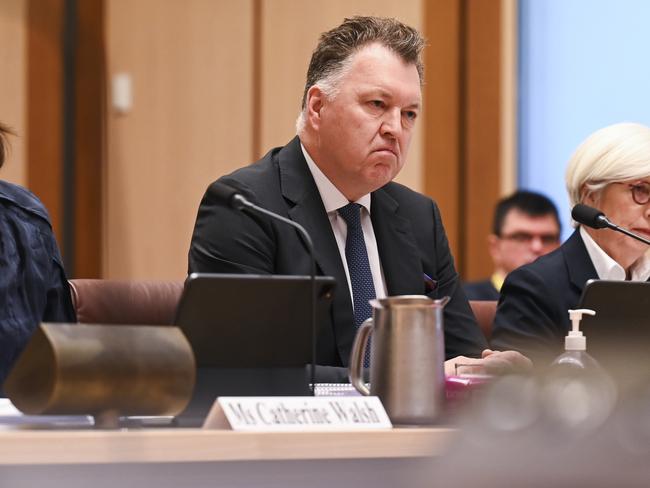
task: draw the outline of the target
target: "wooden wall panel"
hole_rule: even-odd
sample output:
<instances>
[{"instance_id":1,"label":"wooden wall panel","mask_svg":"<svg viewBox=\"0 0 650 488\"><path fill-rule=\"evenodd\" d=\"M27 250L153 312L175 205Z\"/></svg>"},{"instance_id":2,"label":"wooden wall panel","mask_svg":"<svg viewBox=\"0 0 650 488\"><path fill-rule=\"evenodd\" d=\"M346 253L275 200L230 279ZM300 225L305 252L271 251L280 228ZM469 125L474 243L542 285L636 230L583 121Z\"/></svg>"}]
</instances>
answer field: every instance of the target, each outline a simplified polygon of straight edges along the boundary
<instances>
[{"instance_id":1,"label":"wooden wall panel","mask_svg":"<svg viewBox=\"0 0 650 488\"><path fill-rule=\"evenodd\" d=\"M108 278L184 278L187 270L187 252L200 199L211 180L252 160L252 1L177 0L162 2L155 0L106 0L108 79L119 73L130 74L133 84L133 107L127 114L118 114L108 106L107 155L105 199L104 276Z\"/></svg>"},{"instance_id":2,"label":"wooden wall panel","mask_svg":"<svg viewBox=\"0 0 650 488\"><path fill-rule=\"evenodd\" d=\"M518 0L501 0L501 46L500 67L501 71L500 80L500 112L501 120L500 149L500 191L501 197L510 194L517 188L518 166L517 154L518 138L518 38Z\"/></svg>"},{"instance_id":3,"label":"wooden wall panel","mask_svg":"<svg viewBox=\"0 0 650 488\"><path fill-rule=\"evenodd\" d=\"M439 0L425 3L425 32L431 42L427 57L425 160L425 191L438 201L458 269L465 280L488 277L493 267L487 251L487 237L490 232L494 204L503 193L514 189L515 119L516 60L515 56L516 0Z\"/></svg>"},{"instance_id":4,"label":"wooden wall panel","mask_svg":"<svg viewBox=\"0 0 650 488\"><path fill-rule=\"evenodd\" d=\"M26 122L25 118L26 104L26 79L27 41L26 36L27 14L27 0L3 0L0 4L0 66L2 70L0 77L0 120L14 129L19 137L11 137L9 142L11 146L7 161L1 171L0 178L22 185L27 184L25 153L26 135Z\"/></svg>"},{"instance_id":5,"label":"wooden wall panel","mask_svg":"<svg viewBox=\"0 0 650 488\"><path fill-rule=\"evenodd\" d=\"M461 65L461 0L439 0L425 3L425 21L424 32L430 42L425 52L426 77L424 123L426 130L424 136L424 192L435 199L440 208L453 255L459 258L461 219L461 204L459 193L461 186L461 156L464 133L461 129L462 86Z\"/></svg>"},{"instance_id":6,"label":"wooden wall panel","mask_svg":"<svg viewBox=\"0 0 650 488\"><path fill-rule=\"evenodd\" d=\"M307 69L312 52L321 33L341 23L345 17L356 15L377 15L397 18L419 29L422 25L422 0L404 0L397 2L390 0L330 0L326 1L306 0L261 0L262 34L261 79L260 142L261 155L273 147L286 144L295 134L295 122L300 110ZM397 180L416 190L422 189L422 145L419 128L412 142L408 161Z\"/></svg>"},{"instance_id":7,"label":"wooden wall panel","mask_svg":"<svg viewBox=\"0 0 650 488\"><path fill-rule=\"evenodd\" d=\"M57 239L61 244L62 236L63 203L61 192L63 178L62 157L63 111L62 100L63 74L61 42L63 25L63 0L28 0L28 31L27 35L28 51L27 94L27 160L28 170L27 185L41 200L48 209Z\"/></svg>"},{"instance_id":8,"label":"wooden wall panel","mask_svg":"<svg viewBox=\"0 0 650 488\"><path fill-rule=\"evenodd\" d=\"M463 270L465 279L477 279L490 276L493 266L487 250L487 237L490 233L494 205L500 195L500 170L502 122L501 111L501 13L500 2L480 0L467 2L466 23L466 103L465 130L466 146L464 166L465 180L463 236Z\"/></svg>"},{"instance_id":9,"label":"wooden wall panel","mask_svg":"<svg viewBox=\"0 0 650 488\"><path fill-rule=\"evenodd\" d=\"M98 173L101 162L101 128L103 124L101 84L103 80L103 47L100 42L93 42L93 36L102 39L102 0L86 0L80 3L77 13L75 66L74 81L76 89L73 94L77 120L72 128L71 155L81 156L74 164L77 170L73 178L77 183L66 191L64 185L63 140L64 126L63 59L64 21L65 0L10 0L0 5L0 49L2 56L3 75L0 81L0 97L7 98L2 104L2 119L18 132L19 137L12 140L12 161L5 167L10 169L2 176L27 186L42 200L48 210L70 276L99 277L101 258L96 237L100 224L100 199L96 197L100 181ZM65 241L64 230L67 224L71 241ZM66 197L71 204L67 212L64 203Z\"/></svg>"},{"instance_id":10,"label":"wooden wall panel","mask_svg":"<svg viewBox=\"0 0 650 488\"><path fill-rule=\"evenodd\" d=\"M75 123L75 159L74 178L75 182L74 215L74 278L99 278L102 274L102 208L104 153L105 101L105 88L104 0L83 0L78 2L78 11L77 44L75 68L75 110L73 115Z\"/></svg>"}]
</instances>

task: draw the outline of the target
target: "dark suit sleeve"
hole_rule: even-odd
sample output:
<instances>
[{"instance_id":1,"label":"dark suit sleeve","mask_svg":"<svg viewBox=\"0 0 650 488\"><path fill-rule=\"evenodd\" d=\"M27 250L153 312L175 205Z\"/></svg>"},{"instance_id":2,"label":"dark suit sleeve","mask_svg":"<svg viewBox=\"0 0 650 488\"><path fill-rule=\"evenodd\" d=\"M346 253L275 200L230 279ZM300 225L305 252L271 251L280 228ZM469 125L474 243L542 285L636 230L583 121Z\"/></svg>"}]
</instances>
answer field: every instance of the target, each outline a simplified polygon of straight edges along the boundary
<instances>
[{"instance_id":1,"label":"dark suit sleeve","mask_svg":"<svg viewBox=\"0 0 650 488\"><path fill-rule=\"evenodd\" d=\"M558 294L561 287L553 288L552 283L527 266L513 271L508 275L501 291L501 299L498 306L491 342L492 347L497 350L516 350L531 358L546 361L561 352L562 337L566 334L567 311L562 308L564 301Z\"/></svg>"},{"instance_id":2,"label":"dark suit sleeve","mask_svg":"<svg viewBox=\"0 0 650 488\"><path fill-rule=\"evenodd\" d=\"M473 357L480 357L482 350L488 347L487 341L477 324L461 285L459 276L455 269L454 263L443 226L439 210L434 203L435 244L436 266L434 276L438 283L437 289L434 293L438 297L450 296L451 300L445 308L444 321L446 359L448 359L461 355Z\"/></svg>"},{"instance_id":3,"label":"dark suit sleeve","mask_svg":"<svg viewBox=\"0 0 650 488\"><path fill-rule=\"evenodd\" d=\"M200 204L189 253L189 272L261 274L274 274L275 239L273 237L274 230L268 221L245 211L239 211L227 207L213 198L209 187ZM238 189L251 201L255 202L255 197L249 190L240 184L222 179L226 183Z\"/></svg>"},{"instance_id":4,"label":"dark suit sleeve","mask_svg":"<svg viewBox=\"0 0 650 488\"><path fill-rule=\"evenodd\" d=\"M72 323L76 322L76 315L73 307L69 285L64 271L63 264L57 244L53 234L50 231L46 237L49 257L51 257L51 271L48 276L50 281L46 285L46 299L45 308L43 312L43 321L48 322L63 322Z\"/></svg>"}]
</instances>

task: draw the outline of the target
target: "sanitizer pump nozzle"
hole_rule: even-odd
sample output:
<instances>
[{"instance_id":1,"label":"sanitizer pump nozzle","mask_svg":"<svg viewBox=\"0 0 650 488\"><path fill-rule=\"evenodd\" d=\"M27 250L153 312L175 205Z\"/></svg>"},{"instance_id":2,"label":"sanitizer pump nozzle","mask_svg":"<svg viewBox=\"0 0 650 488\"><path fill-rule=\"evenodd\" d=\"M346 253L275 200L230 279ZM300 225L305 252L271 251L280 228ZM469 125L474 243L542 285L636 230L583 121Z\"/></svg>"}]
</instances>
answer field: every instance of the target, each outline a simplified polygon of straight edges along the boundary
<instances>
[{"instance_id":1,"label":"sanitizer pump nozzle","mask_svg":"<svg viewBox=\"0 0 650 488\"><path fill-rule=\"evenodd\" d=\"M574 310L568 310L572 326L572 329L565 338L565 350L570 351L586 351L586 338L580 329L580 323L584 314L595 316L596 312L590 309L578 309Z\"/></svg>"},{"instance_id":2,"label":"sanitizer pump nozzle","mask_svg":"<svg viewBox=\"0 0 650 488\"><path fill-rule=\"evenodd\" d=\"M597 363L586 351L586 338L580 329L580 323L583 315L596 315L595 311L588 309L578 309L574 310L569 310L569 316L572 324L572 328L565 338L565 351L559 356L555 360L552 365L564 368L595 369L599 367Z\"/></svg>"}]
</instances>

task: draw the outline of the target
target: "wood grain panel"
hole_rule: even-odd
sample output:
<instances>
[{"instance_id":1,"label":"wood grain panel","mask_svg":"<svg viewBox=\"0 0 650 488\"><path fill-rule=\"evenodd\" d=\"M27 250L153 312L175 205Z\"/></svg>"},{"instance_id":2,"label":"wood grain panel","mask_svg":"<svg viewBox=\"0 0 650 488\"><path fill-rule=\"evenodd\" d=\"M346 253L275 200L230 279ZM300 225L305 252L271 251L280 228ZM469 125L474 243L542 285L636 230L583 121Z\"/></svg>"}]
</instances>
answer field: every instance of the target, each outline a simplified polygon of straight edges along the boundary
<instances>
[{"instance_id":1,"label":"wood grain panel","mask_svg":"<svg viewBox=\"0 0 650 488\"><path fill-rule=\"evenodd\" d=\"M487 237L490 232L493 208L500 195L501 120L501 13L500 2L478 0L467 2L467 81L466 126L465 197L463 268L465 279L475 279L488 276L492 273L492 263L487 250Z\"/></svg>"},{"instance_id":2,"label":"wood grain panel","mask_svg":"<svg viewBox=\"0 0 650 488\"><path fill-rule=\"evenodd\" d=\"M41 200L48 209L57 239L61 243L63 201L61 197L62 179L62 125L63 121L62 90L62 52L61 43L63 24L63 0L28 0L27 47L28 53L27 72L27 149L26 153L28 170L27 185Z\"/></svg>"},{"instance_id":3,"label":"wood grain panel","mask_svg":"<svg viewBox=\"0 0 650 488\"><path fill-rule=\"evenodd\" d=\"M262 53L263 49L262 26L262 0L252 0L252 44L251 48L252 64L252 71L251 75L252 81L252 113L251 121L252 153L254 158L258 159L263 153L261 137L262 131L262 118L259 113L259 107L261 106L262 86Z\"/></svg>"},{"instance_id":4,"label":"wood grain panel","mask_svg":"<svg viewBox=\"0 0 650 488\"><path fill-rule=\"evenodd\" d=\"M501 131L500 186L500 195L504 196L514 192L517 186L517 176L518 170L517 151L518 139L517 135L518 91L518 0L501 0L501 66L500 101Z\"/></svg>"},{"instance_id":5,"label":"wood grain panel","mask_svg":"<svg viewBox=\"0 0 650 488\"><path fill-rule=\"evenodd\" d=\"M430 41L427 57L428 81L426 89L426 99L425 190L439 202L458 269L464 279L476 279L490 274L493 267L487 251L487 237L490 232L493 208L504 188L511 188L513 183L515 134L514 101L516 62L513 49L516 26L516 5L510 0L442 0L425 4L425 30Z\"/></svg>"},{"instance_id":6,"label":"wood grain panel","mask_svg":"<svg viewBox=\"0 0 650 488\"><path fill-rule=\"evenodd\" d=\"M77 46L75 64L75 168L74 247L75 251L74 268L76 278L99 278L102 274L101 264L102 260L102 171L104 159L105 91L104 4L104 0L84 0L78 2Z\"/></svg>"},{"instance_id":7,"label":"wood grain panel","mask_svg":"<svg viewBox=\"0 0 650 488\"><path fill-rule=\"evenodd\" d=\"M442 455L459 433L455 429L443 427L431 428L397 428L384 430L321 432L238 432L223 430L199 429L134 429L118 431L101 430L3 430L0 434L0 466L12 465L103 464L120 464L149 463L215 462L224 463L229 461L332 460L348 459L351 463L361 459L384 458L427 458ZM241 486L234 480L230 486ZM198 486L193 481L190 486Z\"/></svg>"},{"instance_id":8,"label":"wood grain panel","mask_svg":"<svg viewBox=\"0 0 650 488\"><path fill-rule=\"evenodd\" d=\"M404 0L400 2L389 0L329 0L325 2L312 0L262 0L262 29L261 108L261 154L273 147L286 144L295 134L295 122L300 110L306 75L311 54L317 43L319 34L340 24L344 18L356 15L376 15L396 18L418 29L422 28L422 0ZM416 190L422 189L422 146L420 128L414 136L407 163L397 180Z\"/></svg>"},{"instance_id":9,"label":"wood grain panel","mask_svg":"<svg viewBox=\"0 0 650 488\"><path fill-rule=\"evenodd\" d=\"M19 41L17 52L24 53L23 97L20 90L12 92L27 115L26 127L20 131L27 143L26 185L40 198L48 209L62 252L67 248L74 251L63 255L69 272L76 269L75 276L100 277L99 231L101 227L100 208L101 129L103 125L102 103L103 95L102 83L103 73L102 0L79 1L75 27L76 37L73 106L76 111L72 137L76 159L74 163L74 183L68 191L74 192L74 206L64 216L63 151L64 103L63 96L63 37L65 1L61 0L30 0L22 2L26 13L23 20L26 50L20 48ZM64 246L62 233L65 223L75 222L70 234L75 245Z\"/></svg>"},{"instance_id":10,"label":"wood grain panel","mask_svg":"<svg viewBox=\"0 0 650 488\"><path fill-rule=\"evenodd\" d=\"M170 1L146 0L106 0L108 78L120 73L130 74L133 85L133 107L127 114L118 114L109 107L107 134L107 160L105 198L104 276L108 278L184 278L187 270L187 254L199 201L209 183L223 174L252 160L252 5L252 1L216 2L209 0Z\"/></svg>"},{"instance_id":11,"label":"wood grain panel","mask_svg":"<svg viewBox=\"0 0 650 488\"><path fill-rule=\"evenodd\" d=\"M461 179L461 146L463 141L461 127L461 97L462 93L461 80L461 0L440 0L433 2L426 2L424 13L425 21L424 32L428 39L429 44L425 51L426 81L424 92L425 99L424 168L424 191L438 202L453 255L459 257L462 218L460 197Z\"/></svg>"},{"instance_id":12,"label":"wood grain panel","mask_svg":"<svg viewBox=\"0 0 650 488\"><path fill-rule=\"evenodd\" d=\"M22 185L27 185L27 173L25 157L25 142L26 122L25 118L26 104L26 79L27 45L26 38L27 16L27 0L3 0L0 4L0 64L2 71L0 78L0 120L12 128L17 133L18 137L11 137L9 141L10 149L7 160L0 173L0 178Z\"/></svg>"}]
</instances>

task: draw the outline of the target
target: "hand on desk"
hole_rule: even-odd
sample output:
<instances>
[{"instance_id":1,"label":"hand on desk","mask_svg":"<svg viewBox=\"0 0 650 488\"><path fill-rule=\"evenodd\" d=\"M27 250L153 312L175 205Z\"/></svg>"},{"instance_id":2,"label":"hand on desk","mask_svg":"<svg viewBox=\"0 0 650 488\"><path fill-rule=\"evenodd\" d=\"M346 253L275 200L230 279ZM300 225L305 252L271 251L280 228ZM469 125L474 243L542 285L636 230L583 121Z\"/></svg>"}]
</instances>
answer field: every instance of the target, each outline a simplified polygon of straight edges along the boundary
<instances>
[{"instance_id":1,"label":"hand on desk","mask_svg":"<svg viewBox=\"0 0 650 488\"><path fill-rule=\"evenodd\" d=\"M522 372L529 371L532 367L532 362L527 357L516 351L494 351L486 348L482 353L482 358L470 358L463 356L456 357L445 362L445 375L454 375L459 373L466 373L501 374L515 372Z\"/></svg>"}]
</instances>

